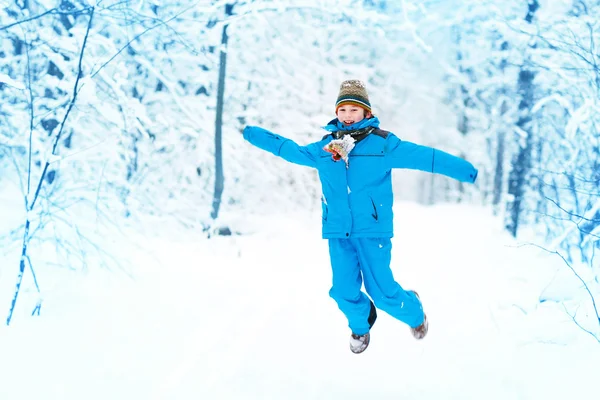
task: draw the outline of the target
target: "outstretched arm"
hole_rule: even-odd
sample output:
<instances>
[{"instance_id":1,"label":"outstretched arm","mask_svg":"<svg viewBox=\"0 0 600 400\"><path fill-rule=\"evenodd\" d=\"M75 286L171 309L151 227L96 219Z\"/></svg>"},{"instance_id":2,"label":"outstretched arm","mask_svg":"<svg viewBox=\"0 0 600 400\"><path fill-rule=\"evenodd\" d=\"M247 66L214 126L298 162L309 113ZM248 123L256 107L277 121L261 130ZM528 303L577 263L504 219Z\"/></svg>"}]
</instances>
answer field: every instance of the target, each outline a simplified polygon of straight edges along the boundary
<instances>
[{"instance_id":1,"label":"outstretched arm","mask_svg":"<svg viewBox=\"0 0 600 400\"><path fill-rule=\"evenodd\" d=\"M419 170L427 172L441 174L452 178L462 182L474 183L477 177L478 171L472 164L463 159L437 149L400 140L394 135L389 135L388 140L386 158L389 168L402 168Z\"/></svg>"},{"instance_id":2,"label":"outstretched arm","mask_svg":"<svg viewBox=\"0 0 600 400\"><path fill-rule=\"evenodd\" d=\"M301 146L291 140L259 127L253 126L247 126L243 132L244 139L259 148L281 157L287 161L297 164L312 167L316 167L316 162L317 146L313 144L306 146Z\"/></svg>"}]
</instances>

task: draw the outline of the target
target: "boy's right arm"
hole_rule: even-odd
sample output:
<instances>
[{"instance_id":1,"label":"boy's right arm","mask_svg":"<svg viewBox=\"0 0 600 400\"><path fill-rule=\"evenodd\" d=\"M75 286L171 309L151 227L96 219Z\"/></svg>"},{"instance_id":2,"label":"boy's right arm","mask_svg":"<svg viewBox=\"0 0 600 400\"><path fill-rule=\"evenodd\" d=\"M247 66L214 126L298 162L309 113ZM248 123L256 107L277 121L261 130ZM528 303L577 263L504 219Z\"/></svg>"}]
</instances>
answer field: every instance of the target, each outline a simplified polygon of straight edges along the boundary
<instances>
[{"instance_id":1,"label":"boy's right arm","mask_svg":"<svg viewBox=\"0 0 600 400\"><path fill-rule=\"evenodd\" d=\"M316 160L318 147L315 143L307 146L300 146L291 140L259 127L253 126L247 126L243 132L244 139L259 148L281 157L287 161L297 164L312 167L316 167Z\"/></svg>"}]
</instances>

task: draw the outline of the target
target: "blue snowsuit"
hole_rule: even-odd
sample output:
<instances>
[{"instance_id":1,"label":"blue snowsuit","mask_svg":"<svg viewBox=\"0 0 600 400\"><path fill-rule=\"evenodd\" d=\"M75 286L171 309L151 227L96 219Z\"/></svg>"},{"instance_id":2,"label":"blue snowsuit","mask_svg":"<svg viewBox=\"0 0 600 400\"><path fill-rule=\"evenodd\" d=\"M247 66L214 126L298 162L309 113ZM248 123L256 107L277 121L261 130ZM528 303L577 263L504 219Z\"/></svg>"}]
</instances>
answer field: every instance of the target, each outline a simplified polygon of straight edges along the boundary
<instances>
[{"instance_id":1,"label":"blue snowsuit","mask_svg":"<svg viewBox=\"0 0 600 400\"><path fill-rule=\"evenodd\" d=\"M348 167L343 161L334 161L330 153L322 149L335 138L331 133L319 141L302 147L291 140L259 127L249 126L244 129L244 138L252 144L290 162L316 168L322 185L322 237L328 240L333 279L330 295L347 318L351 331L360 336L370 331L376 317L376 307L414 328L420 325L424 318L421 302L412 291L406 291L395 281L390 267L391 255L391 239L393 235L393 198L391 168L412 169L441 174L463 182L473 183L476 179L478 171L467 161L436 149L401 140L391 133L377 129L356 143L349 155ZM323 128L330 132L351 131L367 127L379 128L379 120L375 117L346 126L336 119ZM361 290L363 281L367 292L373 301Z\"/></svg>"}]
</instances>

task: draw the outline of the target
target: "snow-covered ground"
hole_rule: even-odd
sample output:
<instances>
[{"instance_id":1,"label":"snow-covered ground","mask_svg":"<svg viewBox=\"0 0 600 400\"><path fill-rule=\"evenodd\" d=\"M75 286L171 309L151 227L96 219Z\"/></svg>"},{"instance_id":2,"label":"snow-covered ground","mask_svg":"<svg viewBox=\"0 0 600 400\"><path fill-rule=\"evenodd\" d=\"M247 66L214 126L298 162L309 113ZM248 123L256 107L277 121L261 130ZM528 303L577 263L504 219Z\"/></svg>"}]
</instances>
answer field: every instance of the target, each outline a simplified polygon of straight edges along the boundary
<instances>
[{"instance_id":1,"label":"snow-covered ground","mask_svg":"<svg viewBox=\"0 0 600 400\"><path fill-rule=\"evenodd\" d=\"M486 210L470 206L445 205L426 207L404 202L396 204L396 236L393 240L393 270L400 285L418 290L431 323L428 337L419 343L412 338L407 327L380 311L367 352L356 356L348 350L349 330L334 301L328 297L330 271L326 241L320 239L320 215L304 213L259 218L248 216L230 222L242 235L204 239L200 234L145 240L144 249L123 247L119 249L133 267L128 274L91 268L83 273L37 266L44 299L41 316L28 317L37 299L28 277L11 326L0 328L0 400L191 399L438 399L543 399L596 398L600 345L593 337L576 326L561 304L550 301L540 302L541 293L560 292L562 285L574 285L564 264L532 247L521 247L507 236ZM0 309L7 313L18 268L19 247L13 247L0 261ZM581 307L577 319L588 329L597 331L590 302L583 291L570 290Z\"/></svg>"}]
</instances>

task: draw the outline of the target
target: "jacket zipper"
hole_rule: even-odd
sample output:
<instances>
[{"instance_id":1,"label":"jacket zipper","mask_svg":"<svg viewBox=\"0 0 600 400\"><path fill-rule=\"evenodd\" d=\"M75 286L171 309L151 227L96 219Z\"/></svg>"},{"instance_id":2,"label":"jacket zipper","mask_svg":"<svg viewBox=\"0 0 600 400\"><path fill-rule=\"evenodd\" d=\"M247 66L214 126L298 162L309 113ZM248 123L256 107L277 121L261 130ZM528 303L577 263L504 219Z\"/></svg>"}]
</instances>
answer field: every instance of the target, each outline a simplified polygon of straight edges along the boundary
<instances>
[{"instance_id":1,"label":"jacket zipper","mask_svg":"<svg viewBox=\"0 0 600 400\"><path fill-rule=\"evenodd\" d=\"M378 216L377 209L374 202L372 198L370 198L371 201L373 206L374 212L374 214L372 214L373 218L377 221L378 221Z\"/></svg>"}]
</instances>

